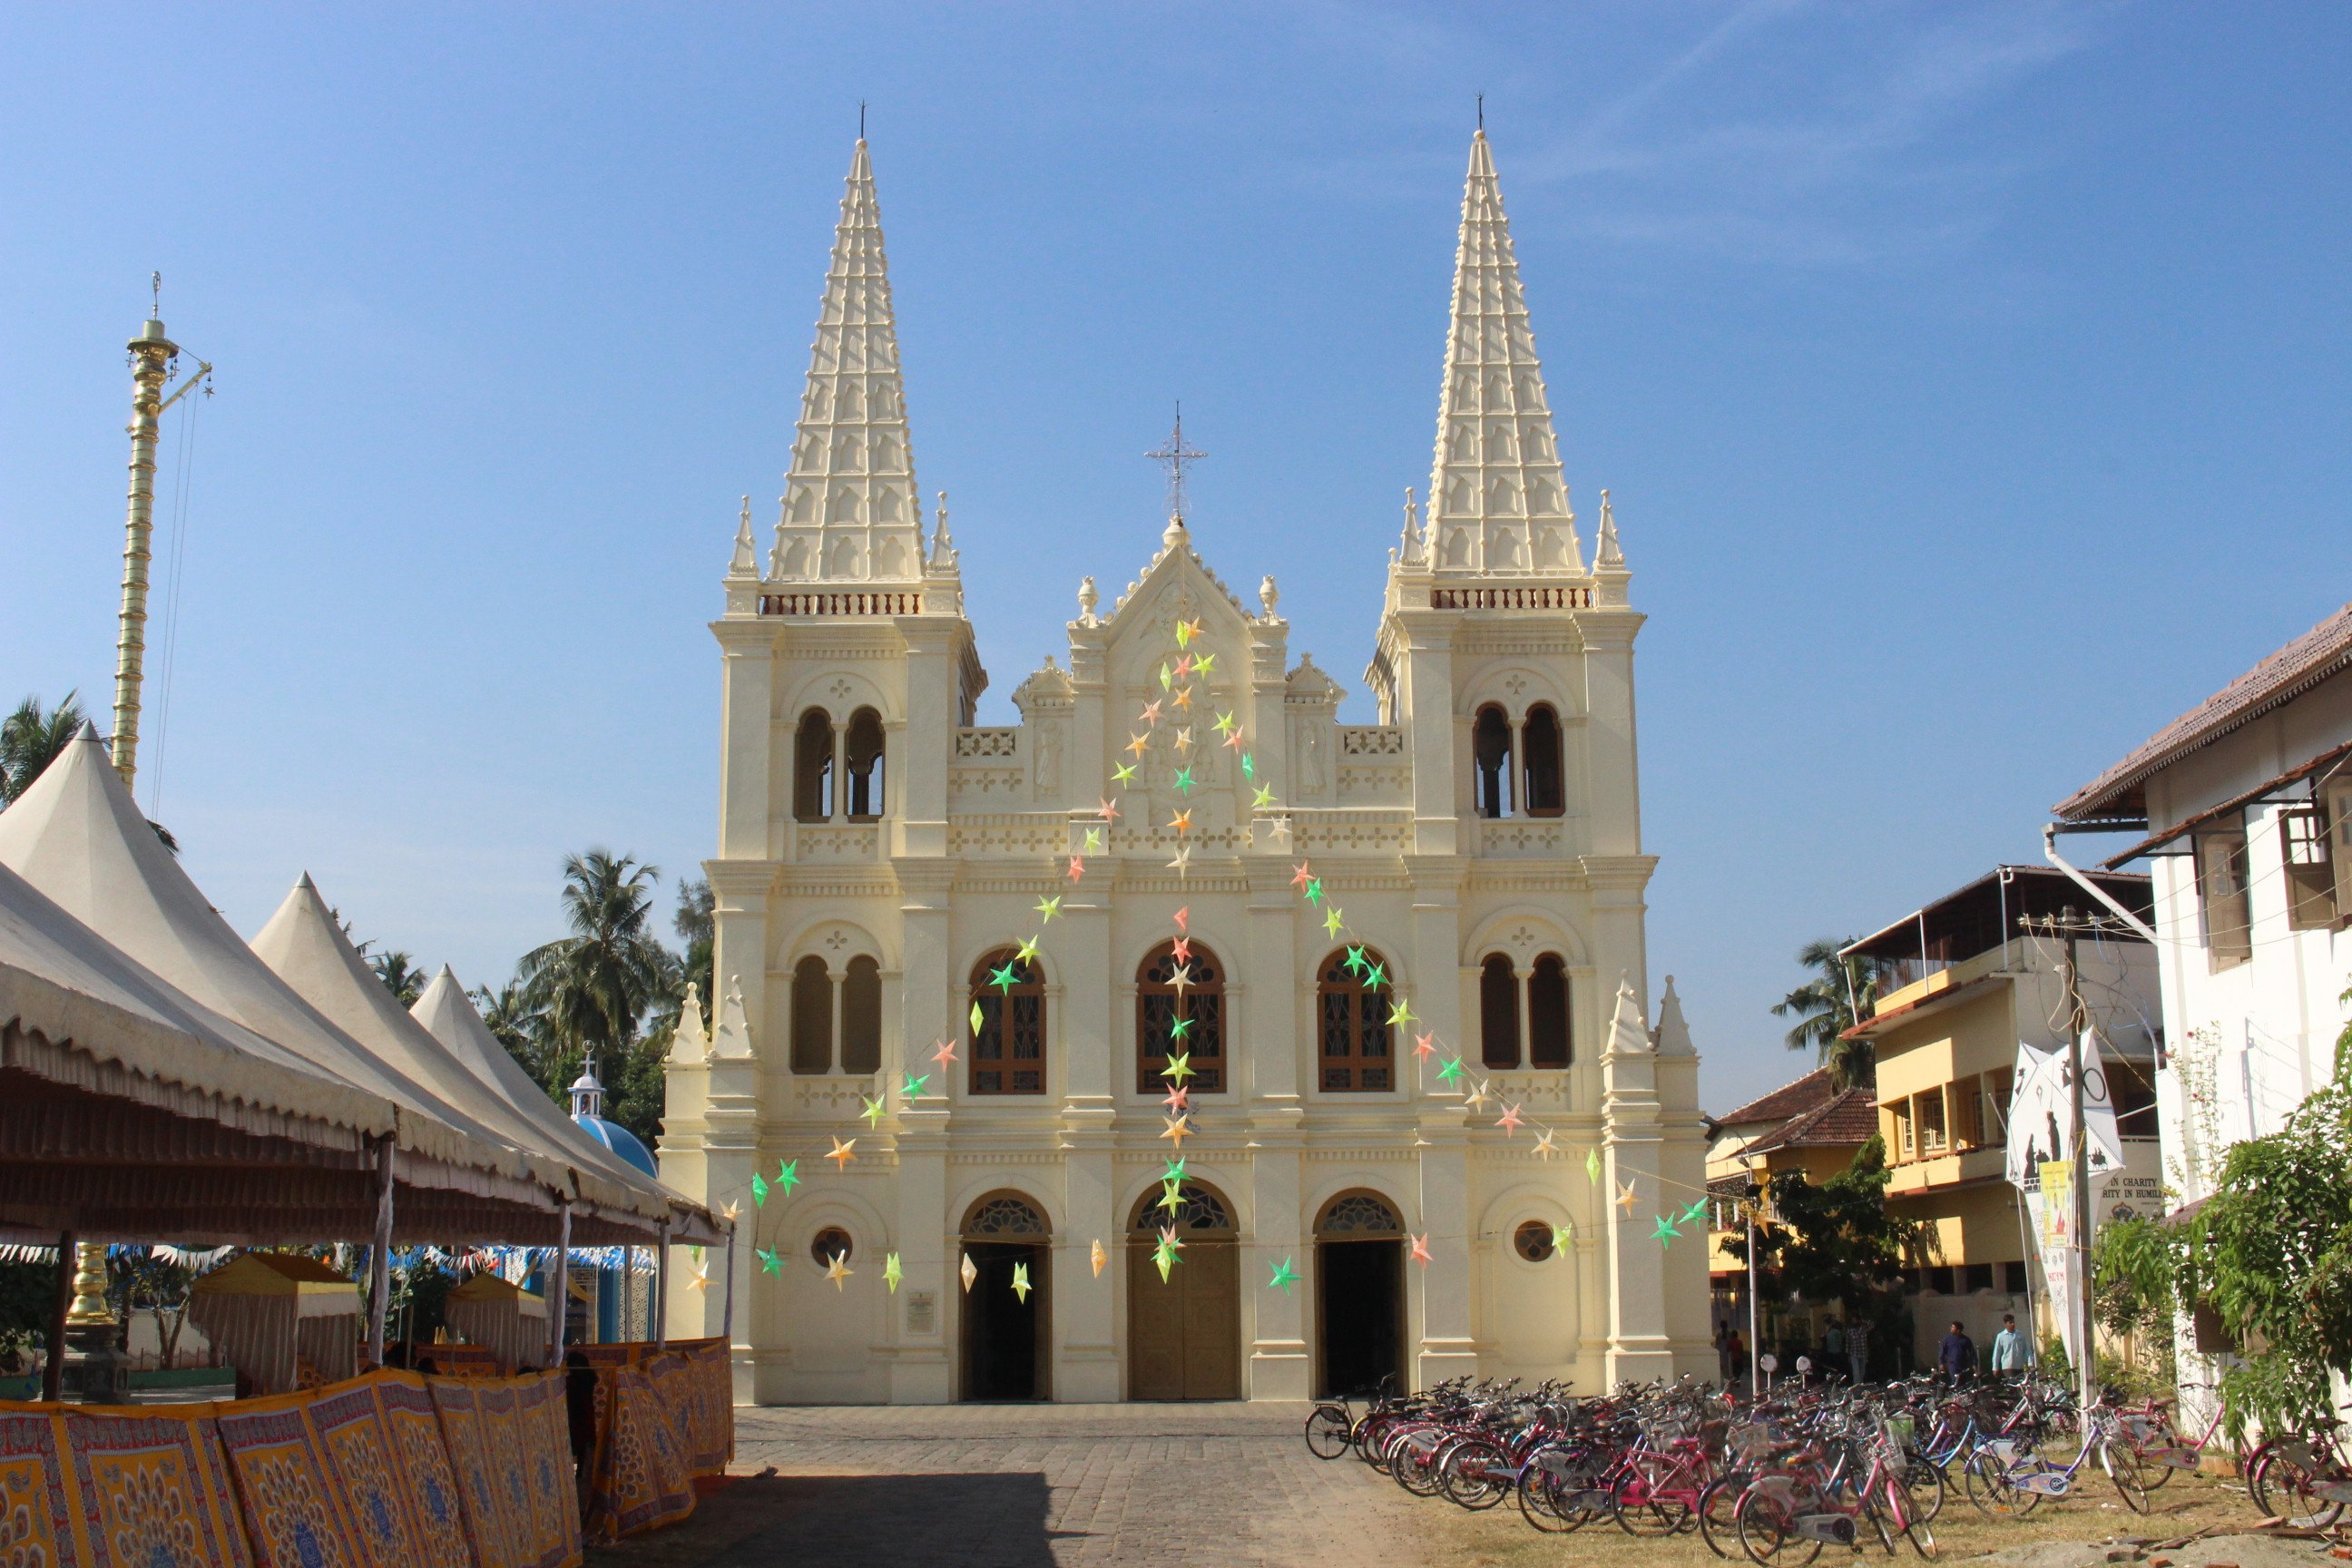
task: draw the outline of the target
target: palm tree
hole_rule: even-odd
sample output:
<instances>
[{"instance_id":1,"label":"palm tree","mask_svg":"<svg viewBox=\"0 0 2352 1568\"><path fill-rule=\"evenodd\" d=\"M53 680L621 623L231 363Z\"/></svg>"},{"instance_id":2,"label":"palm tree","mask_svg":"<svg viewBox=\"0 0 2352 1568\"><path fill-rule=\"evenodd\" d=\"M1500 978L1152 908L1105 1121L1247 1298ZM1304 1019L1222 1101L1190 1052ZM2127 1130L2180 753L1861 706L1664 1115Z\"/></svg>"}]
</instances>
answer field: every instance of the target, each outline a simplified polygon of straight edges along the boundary
<instances>
[{"instance_id":1,"label":"palm tree","mask_svg":"<svg viewBox=\"0 0 2352 1568\"><path fill-rule=\"evenodd\" d=\"M0 724L0 807L21 796L78 734L86 719L76 691L70 691L55 708L45 713L37 695L27 696Z\"/></svg>"},{"instance_id":2,"label":"palm tree","mask_svg":"<svg viewBox=\"0 0 2352 1568\"><path fill-rule=\"evenodd\" d=\"M697 878L680 884L672 927L685 943L681 963L684 979L696 984L704 998L712 997L715 988L715 898L707 879Z\"/></svg>"},{"instance_id":3,"label":"palm tree","mask_svg":"<svg viewBox=\"0 0 2352 1568\"><path fill-rule=\"evenodd\" d=\"M470 994L488 1028L517 1063L545 1089L553 1078L545 1045L543 1018L529 1005L521 981L513 978L494 992L487 986L478 987ZM561 1102L560 1083L549 1092Z\"/></svg>"},{"instance_id":4,"label":"palm tree","mask_svg":"<svg viewBox=\"0 0 2352 1568\"><path fill-rule=\"evenodd\" d=\"M1875 998L1879 977L1877 962L1865 957L1842 958L1840 950L1850 943L1824 937L1805 944L1797 954L1799 963L1816 972L1815 977L1796 988L1770 1009L1775 1016L1799 1019L1784 1037L1790 1050L1812 1049L1838 1089L1849 1089L1874 1081L1874 1054L1869 1041L1843 1037L1858 1022L1857 1009L1866 1009Z\"/></svg>"},{"instance_id":5,"label":"palm tree","mask_svg":"<svg viewBox=\"0 0 2352 1568\"><path fill-rule=\"evenodd\" d=\"M369 956L369 963L375 974L404 1008L413 1006L429 978L414 965L411 955L404 951L390 950Z\"/></svg>"},{"instance_id":6,"label":"palm tree","mask_svg":"<svg viewBox=\"0 0 2352 1568\"><path fill-rule=\"evenodd\" d=\"M573 933L527 952L517 968L522 1001L541 1020L543 1043L560 1052L566 1071L574 1060L615 1055L635 1043L645 1015L680 990L677 961L647 930L658 868L597 848L566 858L562 900L566 921Z\"/></svg>"}]
</instances>

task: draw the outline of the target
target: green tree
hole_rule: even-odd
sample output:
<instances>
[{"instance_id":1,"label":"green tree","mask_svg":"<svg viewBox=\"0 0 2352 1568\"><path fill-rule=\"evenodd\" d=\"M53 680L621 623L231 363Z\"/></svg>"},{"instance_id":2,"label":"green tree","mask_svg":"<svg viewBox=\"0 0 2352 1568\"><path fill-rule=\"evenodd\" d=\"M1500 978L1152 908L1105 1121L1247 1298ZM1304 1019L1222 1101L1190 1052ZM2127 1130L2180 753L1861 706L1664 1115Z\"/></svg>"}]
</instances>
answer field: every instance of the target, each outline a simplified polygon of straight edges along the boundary
<instances>
[{"instance_id":1,"label":"green tree","mask_svg":"<svg viewBox=\"0 0 2352 1568\"><path fill-rule=\"evenodd\" d=\"M511 979L494 992L485 985L470 993L487 1027L519 1065L544 1089L555 1071L546 1042L542 1018L529 1004L521 980Z\"/></svg>"},{"instance_id":2,"label":"green tree","mask_svg":"<svg viewBox=\"0 0 2352 1568\"><path fill-rule=\"evenodd\" d=\"M658 868L600 848L565 860L562 906L571 934L526 953L518 969L521 1002L534 1016L542 1063L552 1071L540 1080L561 1100L569 1078L593 1058L608 1084L635 1085L660 1068L639 1033L650 1014L674 1005L682 989L678 960L647 931ZM617 1102L608 1100L607 1115L644 1138L658 1132L659 1096L625 1092Z\"/></svg>"},{"instance_id":3,"label":"green tree","mask_svg":"<svg viewBox=\"0 0 2352 1568\"><path fill-rule=\"evenodd\" d=\"M1909 1261L1930 1250L1931 1237L1924 1226L1887 1211L1884 1196L1890 1178L1883 1139L1874 1135L1855 1152L1846 1169L1816 1185L1801 1169L1778 1173L1768 1186L1769 1220L1758 1228L1758 1265L1776 1272L1780 1288L1814 1301L1838 1300L1851 1312L1874 1309L1879 1289L1902 1280ZM1745 1262L1748 1251L1744 1236L1726 1241L1724 1250Z\"/></svg>"},{"instance_id":4,"label":"green tree","mask_svg":"<svg viewBox=\"0 0 2352 1568\"><path fill-rule=\"evenodd\" d=\"M75 737L87 719L75 692L69 692L54 709L45 711L37 695L27 696L0 724L0 807L8 805L23 795Z\"/></svg>"},{"instance_id":5,"label":"green tree","mask_svg":"<svg viewBox=\"0 0 2352 1568\"><path fill-rule=\"evenodd\" d=\"M715 899L707 879L697 878L680 884L672 926L684 944L681 965L684 979L697 985L707 1005L715 993Z\"/></svg>"},{"instance_id":6,"label":"green tree","mask_svg":"<svg viewBox=\"0 0 2352 1568\"><path fill-rule=\"evenodd\" d=\"M383 952L366 955L372 969L404 1008L413 1006L430 978L415 966L409 952L398 950L388 950Z\"/></svg>"},{"instance_id":7,"label":"green tree","mask_svg":"<svg viewBox=\"0 0 2352 1568\"><path fill-rule=\"evenodd\" d=\"M1790 1050L1813 1050L1840 1090L1874 1082L1874 1054L1869 1041L1843 1037L1875 998L1881 976L1878 963L1866 957L1841 957L1840 949L1849 944L1824 937L1803 945L1797 956L1800 964L1815 972L1815 977L1792 990L1770 1009L1775 1016L1798 1019L1784 1037Z\"/></svg>"}]
</instances>

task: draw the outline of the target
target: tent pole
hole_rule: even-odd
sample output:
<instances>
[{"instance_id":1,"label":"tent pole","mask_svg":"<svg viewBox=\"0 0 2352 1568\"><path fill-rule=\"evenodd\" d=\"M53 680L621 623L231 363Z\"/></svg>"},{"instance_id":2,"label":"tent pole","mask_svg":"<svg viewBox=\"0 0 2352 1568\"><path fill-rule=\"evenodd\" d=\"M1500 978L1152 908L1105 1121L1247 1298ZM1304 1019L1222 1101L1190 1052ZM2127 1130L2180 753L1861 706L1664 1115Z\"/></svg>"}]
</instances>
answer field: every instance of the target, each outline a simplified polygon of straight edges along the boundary
<instances>
[{"instance_id":1,"label":"tent pole","mask_svg":"<svg viewBox=\"0 0 2352 1568\"><path fill-rule=\"evenodd\" d=\"M370 1268L368 1356L371 1365L383 1367L385 1355L385 1326L389 1300L389 1256L394 1225L394 1137L387 1134L379 1143L377 1209Z\"/></svg>"},{"instance_id":2,"label":"tent pole","mask_svg":"<svg viewBox=\"0 0 2352 1568\"><path fill-rule=\"evenodd\" d=\"M730 1225L724 1254L724 1265L727 1274L722 1310L722 1341L731 1346L732 1341L731 1333L732 1315L735 1295L735 1228Z\"/></svg>"},{"instance_id":3,"label":"tent pole","mask_svg":"<svg viewBox=\"0 0 2352 1568\"><path fill-rule=\"evenodd\" d=\"M663 1348L667 1342L667 1314L671 1247L670 1243L671 1221L666 1217L660 1225L658 1248L656 1263L652 1307L652 1333L656 1349Z\"/></svg>"},{"instance_id":4,"label":"tent pole","mask_svg":"<svg viewBox=\"0 0 2352 1568\"><path fill-rule=\"evenodd\" d=\"M48 1347L43 1372L42 1400L55 1404L61 1399L67 1321L74 1292L76 1246L73 1232L61 1232L58 1245L55 1293L48 1334Z\"/></svg>"},{"instance_id":5,"label":"tent pole","mask_svg":"<svg viewBox=\"0 0 2352 1568\"><path fill-rule=\"evenodd\" d=\"M571 1204L568 1198L559 1202L559 1239L553 1274L553 1287L550 1307L550 1366L563 1366L568 1311L568 1269L572 1224Z\"/></svg>"}]
</instances>

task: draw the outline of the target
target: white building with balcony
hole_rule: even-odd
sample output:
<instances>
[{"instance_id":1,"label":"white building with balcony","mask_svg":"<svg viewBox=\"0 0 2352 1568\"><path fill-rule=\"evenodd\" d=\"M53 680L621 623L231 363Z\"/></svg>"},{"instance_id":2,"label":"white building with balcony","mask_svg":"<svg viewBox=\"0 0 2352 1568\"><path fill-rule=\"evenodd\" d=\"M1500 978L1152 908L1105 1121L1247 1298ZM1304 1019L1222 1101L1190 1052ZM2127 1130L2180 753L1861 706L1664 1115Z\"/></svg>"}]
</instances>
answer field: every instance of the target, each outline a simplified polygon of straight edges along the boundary
<instances>
[{"instance_id":1,"label":"white building with balcony","mask_svg":"<svg viewBox=\"0 0 2352 1568\"><path fill-rule=\"evenodd\" d=\"M747 1218L731 1266L740 1392L761 1402L1279 1397L1474 1373L1572 1377L1580 1389L1713 1366L1707 1342L1703 1155L1695 1053L1669 982L1650 1026L1636 758L1630 578L1605 496L1591 557L1578 534L1487 142L1470 153L1427 519L1409 503L1366 671L1380 722L1339 724L1340 685L1290 643L1271 578L1244 604L1197 553L1182 511L1134 531L1135 579L1112 596L1086 581L1057 647L1013 691L1020 724L975 727L982 670L943 509L925 537L868 150L855 151L773 546L761 555L746 508L714 630L723 657L724 752L715 889L719 996L709 1035L687 1028L670 1068L662 1174ZM675 1293L674 1331L717 1331L725 1298L714 1258L708 1289ZM1153 1258L1163 1225L1186 1245L1164 1278Z\"/></svg>"}]
</instances>

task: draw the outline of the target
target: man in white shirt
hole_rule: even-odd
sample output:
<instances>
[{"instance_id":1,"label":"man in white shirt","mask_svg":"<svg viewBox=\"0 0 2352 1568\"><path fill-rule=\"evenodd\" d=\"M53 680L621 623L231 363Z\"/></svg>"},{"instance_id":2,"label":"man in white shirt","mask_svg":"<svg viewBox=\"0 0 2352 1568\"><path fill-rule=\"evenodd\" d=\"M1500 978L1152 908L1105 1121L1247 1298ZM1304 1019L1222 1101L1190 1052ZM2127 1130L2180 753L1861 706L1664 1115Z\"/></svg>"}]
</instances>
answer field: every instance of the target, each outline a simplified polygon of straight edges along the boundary
<instances>
[{"instance_id":1,"label":"man in white shirt","mask_svg":"<svg viewBox=\"0 0 2352 1568\"><path fill-rule=\"evenodd\" d=\"M2033 1359L2032 1349L2026 1337L2017 1330L2013 1314L2003 1314L2001 1330L1996 1336L1991 1348L1991 1368L1998 1375L2022 1373L2030 1367Z\"/></svg>"}]
</instances>

